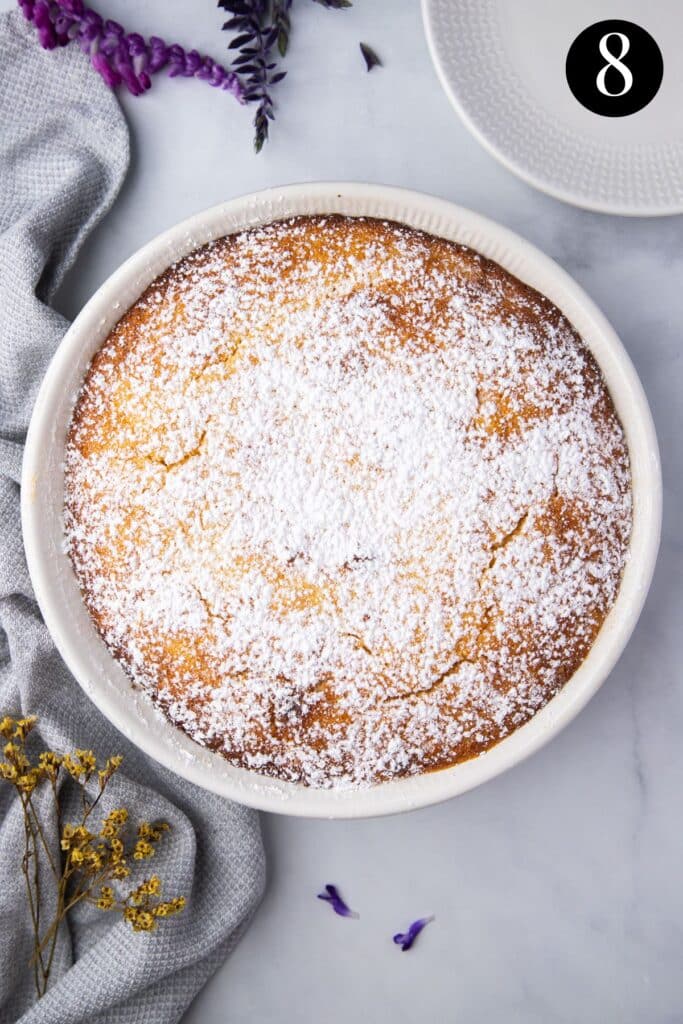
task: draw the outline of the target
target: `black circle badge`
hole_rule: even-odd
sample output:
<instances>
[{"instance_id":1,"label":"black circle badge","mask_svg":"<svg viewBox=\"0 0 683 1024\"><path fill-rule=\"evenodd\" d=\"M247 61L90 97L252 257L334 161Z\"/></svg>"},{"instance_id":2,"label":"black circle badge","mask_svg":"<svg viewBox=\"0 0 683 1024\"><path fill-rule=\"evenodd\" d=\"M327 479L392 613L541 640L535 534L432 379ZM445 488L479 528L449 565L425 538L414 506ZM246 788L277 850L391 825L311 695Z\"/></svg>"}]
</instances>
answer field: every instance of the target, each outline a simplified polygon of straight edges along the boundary
<instances>
[{"instance_id":1,"label":"black circle badge","mask_svg":"<svg viewBox=\"0 0 683 1024\"><path fill-rule=\"evenodd\" d=\"M659 90L663 76L663 59L659 47L651 35L643 28L629 21L611 19L598 22L584 29L572 43L566 58L566 75L568 84L575 98L586 108L597 114L610 117L621 117L635 113L650 103Z\"/></svg>"}]
</instances>

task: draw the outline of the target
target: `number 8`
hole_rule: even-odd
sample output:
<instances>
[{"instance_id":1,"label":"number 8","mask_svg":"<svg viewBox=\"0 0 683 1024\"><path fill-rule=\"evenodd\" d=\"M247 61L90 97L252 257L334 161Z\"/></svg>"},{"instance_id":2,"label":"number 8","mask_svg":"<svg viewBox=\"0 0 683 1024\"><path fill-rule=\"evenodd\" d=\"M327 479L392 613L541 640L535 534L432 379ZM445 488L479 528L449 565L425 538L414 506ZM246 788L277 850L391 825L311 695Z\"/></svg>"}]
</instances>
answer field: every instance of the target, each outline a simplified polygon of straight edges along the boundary
<instances>
[{"instance_id":1,"label":"number 8","mask_svg":"<svg viewBox=\"0 0 683 1024\"><path fill-rule=\"evenodd\" d=\"M598 89L604 96L615 97L622 96L629 92L633 85L633 76L630 70L622 61L630 49L630 40L625 34L618 32L609 32L601 38L599 45L600 54L604 57L607 63L600 71L597 76L596 83ZM610 67L620 72L624 82L624 86L620 92L609 92L606 86L606 74ZM621 42L621 53L617 56L611 53L607 45L608 40L615 35Z\"/></svg>"}]
</instances>

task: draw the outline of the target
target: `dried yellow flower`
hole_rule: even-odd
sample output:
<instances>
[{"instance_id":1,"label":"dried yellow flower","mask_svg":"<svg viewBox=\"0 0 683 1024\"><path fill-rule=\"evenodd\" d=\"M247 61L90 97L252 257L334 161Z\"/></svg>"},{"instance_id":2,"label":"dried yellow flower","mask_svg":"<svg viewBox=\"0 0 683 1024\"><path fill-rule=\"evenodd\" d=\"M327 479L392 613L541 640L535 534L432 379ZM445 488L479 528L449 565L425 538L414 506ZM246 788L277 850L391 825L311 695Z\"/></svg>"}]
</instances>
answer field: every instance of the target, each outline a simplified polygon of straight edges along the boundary
<instances>
[{"instance_id":1,"label":"dried yellow flower","mask_svg":"<svg viewBox=\"0 0 683 1024\"><path fill-rule=\"evenodd\" d=\"M156 922L153 915L149 911L143 910L139 910L133 922L133 931L150 931L154 930L156 926Z\"/></svg>"},{"instance_id":2,"label":"dried yellow flower","mask_svg":"<svg viewBox=\"0 0 683 1024\"><path fill-rule=\"evenodd\" d=\"M52 780L56 779L62 760L60 756L51 751L46 751L40 754L38 761L38 766L44 775Z\"/></svg>"},{"instance_id":3,"label":"dried yellow flower","mask_svg":"<svg viewBox=\"0 0 683 1024\"><path fill-rule=\"evenodd\" d=\"M134 890L129 894L128 899L133 906L140 906L147 903L150 897L160 894L161 888L161 881L158 876L154 875L145 880Z\"/></svg>"},{"instance_id":4,"label":"dried yellow flower","mask_svg":"<svg viewBox=\"0 0 683 1024\"><path fill-rule=\"evenodd\" d=\"M133 856L135 860L140 860L149 858L153 856L155 852L152 843L144 839L138 839L134 849Z\"/></svg>"},{"instance_id":5,"label":"dried yellow flower","mask_svg":"<svg viewBox=\"0 0 683 1024\"><path fill-rule=\"evenodd\" d=\"M154 875L145 883L146 893L151 896L157 895L161 889L161 882L159 876Z\"/></svg>"},{"instance_id":6,"label":"dried yellow flower","mask_svg":"<svg viewBox=\"0 0 683 1024\"><path fill-rule=\"evenodd\" d=\"M164 822L158 822L153 825L148 822L144 821L139 824L137 833L139 838L147 840L151 842L156 842L160 840L164 832L169 831L170 827L168 823Z\"/></svg>"},{"instance_id":7,"label":"dried yellow flower","mask_svg":"<svg viewBox=\"0 0 683 1024\"><path fill-rule=\"evenodd\" d=\"M177 897L172 900L160 903L151 910L155 917L166 917L179 912L183 910L186 904L185 897Z\"/></svg>"},{"instance_id":8,"label":"dried yellow flower","mask_svg":"<svg viewBox=\"0 0 683 1024\"><path fill-rule=\"evenodd\" d=\"M0 735L6 739L10 739L14 733L15 725L15 721L7 715L0 722Z\"/></svg>"},{"instance_id":9,"label":"dried yellow flower","mask_svg":"<svg viewBox=\"0 0 683 1024\"><path fill-rule=\"evenodd\" d=\"M23 793L30 795L36 787L39 782L41 777L39 772L35 769L18 776L16 780L16 784Z\"/></svg>"},{"instance_id":10,"label":"dried yellow flower","mask_svg":"<svg viewBox=\"0 0 683 1024\"><path fill-rule=\"evenodd\" d=\"M8 781L13 782L17 780L19 773L15 765L11 765L4 762L0 762L0 777Z\"/></svg>"},{"instance_id":11,"label":"dried yellow flower","mask_svg":"<svg viewBox=\"0 0 683 1024\"><path fill-rule=\"evenodd\" d=\"M96 759L93 751L76 749L75 754L87 780L96 769Z\"/></svg>"},{"instance_id":12,"label":"dried yellow flower","mask_svg":"<svg viewBox=\"0 0 683 1024\"><path fill-rule=\"evenodd\" d=\"M85 847L83 851L84 857L83 863L86 870L93 872L100 872L105 865L105 859L102 852L102 848Z\"/></svg>"},{"instance_id":13,"label":"dried yellow flower","mask_svg":"<svg viewBox=\"0 0 683 1024\"><path fill-rule=\"evenodd\" d=\"M61 846L62 850L81 848L92 841L96 837L83 825L76 826L69 824L65 824L62 829L61 840Z\"/></svg>"},{"instance_id":14,"label":"dried yellow flower","mask_svg":"<svg viewBox=\"0 0 683 1024\"><path fill-rule=\"evenodd\" d=\"M123 842L118 838L113 838L110 842L110 851L113 863L117 863L123 860L124 848Z\"/></svg>"},{"instance_id":15,"label":"dried yellow flower","mask_svg":"<svg viewBox=\"0 0 683 1024\"><path fill-rule=\"evenodd\" d=\"M124 808L119 808L111 811L104 819L100 834L104 838L116 838L121 830L126 824L128 817L128 811Z\"/></svg>"},{"instance_id":16,"label":"dried yellow flower","mask_svg":"<svg viewBox=\"0 0 683 1024\"><path fill-rule=\"evenodd\" d=\"M22 742L26 739L27 735L32 731L37 721L36 716L27 716L27 717L19 719L15 723L14 736Z\"/></svg>"},{"instance_id":17,"label":"dried yellow flower","mask_svg":"<svg viewBox=\"0 0 683 1024\"><path fill-rule=\"evenodd\" d=\"M71 755L67 754L62 757L62 764L74 780L78 781L83 772L83 767L72 759Z\"/></svg>"},{"instance_id":18,"label":"dried yellow flower","mask_svg":"<svg viewBox=\"0 0 683 1024\"><path fill-rule=\"evenodd\" d=\"M63 851L68 851L71 846L71 842L74 832L74 827L69 824L65 824L62 829L60 845Z\"/></svg>"},{"instance_id":19,"label":"dried yellow flower","mask_svg":"<svg viewBox=\"0 0 683 1024\"><path fill-rule=\"evenodd\" d=\"M109 910L113 908L115 902L114 891L112 887L108 886L102 886L100 889L100 895L96 902L97 907L102 910Z\"/></svg>"},{"instance_id":20,"label":"dried yellow flower","mask_svg":"<svg viewBox=\"0 0 683 1024\"><path fill-rule=\"evenodd\" d=\"M123 761L123 757L120 754L109 758L102 769L100 769L98 773L100 787L102 790L111 777L118 769Z\"/></svg>"},{"instance_id":21,"label":"dried yellow flower","mask_svg":"<svg viewBox=\"0 0 683 1024\"><path fill-rule=\"evenodd\" d=\"M14 764L21 772L29 766L29 762L21 746L13 742L8 742L4 748L4 754L10 764Z\"/></svg>"}]
</instances>

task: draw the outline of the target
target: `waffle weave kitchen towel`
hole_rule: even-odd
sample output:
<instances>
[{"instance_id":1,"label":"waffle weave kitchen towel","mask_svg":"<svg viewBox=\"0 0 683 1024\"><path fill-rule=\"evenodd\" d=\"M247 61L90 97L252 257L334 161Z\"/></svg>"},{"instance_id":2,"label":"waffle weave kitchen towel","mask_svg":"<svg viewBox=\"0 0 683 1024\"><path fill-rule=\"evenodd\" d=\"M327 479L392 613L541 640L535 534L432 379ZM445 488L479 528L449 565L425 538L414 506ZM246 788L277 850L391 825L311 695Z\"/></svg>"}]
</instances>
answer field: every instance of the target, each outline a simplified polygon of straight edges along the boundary
<instances>
[{"instance_id":1,"label":"waffle weave kitchen towel","mask_svg":"<svg viewBox=\"0 0 683 1024\"><path fill-rule=\"evenodd\" d=\"M102 757L122 752L124 764L107 789L105 810L126 805L134 820L166 819L173 828L160 844L153 866L164 881L164 896L186 895L187 908L150 934L135 934L120 918L80 904L61 931L48 993L36 1003L29 960L34 945L20 866L24 843L22 811L11 787L0 782L0 1022L30 1024L165 1024L179 1020L195 995L234 946L259 901L264 881L264 862L257 815L182 781L131 746L97 711L71 677L52 644L33 597L21 543L19 488L22 443L37 390L50 358L68 324L49 304L86 236L114 201L127 169L129 136L119 105L75 46L45 53L18 13L0 15L0 715L38 714L40 739L52 750L92 748ZM50 878L44 877L42 891L50 893ZM67 820L69 793L63 790Z\"/></svg>"}]
</instances>

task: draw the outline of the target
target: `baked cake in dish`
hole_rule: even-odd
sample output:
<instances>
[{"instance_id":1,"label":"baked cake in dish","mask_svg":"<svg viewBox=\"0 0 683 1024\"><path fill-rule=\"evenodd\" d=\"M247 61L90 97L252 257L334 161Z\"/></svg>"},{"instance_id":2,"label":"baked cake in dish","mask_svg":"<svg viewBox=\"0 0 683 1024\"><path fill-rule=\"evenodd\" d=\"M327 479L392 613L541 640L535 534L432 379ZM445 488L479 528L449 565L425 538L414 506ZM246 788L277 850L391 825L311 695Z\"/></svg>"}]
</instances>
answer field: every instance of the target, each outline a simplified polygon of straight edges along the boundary
<instances>
[{"instance_id":1,"label":"baked cake in dish","mask_svg":"<svg viewBox=\"0 0 683 1024\"><path fill-rule=\"evenodd\" d=\"M632 528L630 469L624 434L598 366L566 318L548 300L472 249L397 224L365 218L317 216L278 222L220 239L191 253L154 281L115 327L89 368L73 414L66 451L65 536L86 605L108 649L176 727L233 763L261 774L318 787L360 786L447 766L481 753L525 723L556 694L584 660L618 592Z\"/></svg>"}]
</instances>

